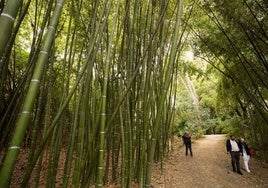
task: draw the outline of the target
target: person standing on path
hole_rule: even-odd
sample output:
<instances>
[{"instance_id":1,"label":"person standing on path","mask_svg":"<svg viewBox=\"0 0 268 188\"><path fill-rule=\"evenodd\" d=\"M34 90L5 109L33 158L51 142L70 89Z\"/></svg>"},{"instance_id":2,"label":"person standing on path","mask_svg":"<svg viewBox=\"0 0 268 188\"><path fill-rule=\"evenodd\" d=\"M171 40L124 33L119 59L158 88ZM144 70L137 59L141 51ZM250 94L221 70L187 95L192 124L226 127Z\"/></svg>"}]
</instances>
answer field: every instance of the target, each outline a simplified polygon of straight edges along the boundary
<instances>
[{"instance_id":1,"label":"person standing on path","mask_svg":"<svg viewBox=\"0 0 268 188\"><path fill-rule=\"evenodd\" d=\"M186 157L188 154L188 149L190 151L190 155L193 156L191 144L191 135L189 135L189 134L185 132L185 133L182 137L184 145L185 145L186 151Z\"/></svg>"},{"instance_id":2,"label":"person standing on path","mask_svg":"<svg viewBox=\"0 0 268 188\"><path fill-rule=\"evenodd\" d=\"M242 147L242 151L243 157L242 157L243 159L244 167L247 172L250 173L250 172L248 164L250 159L250 154L251 156L248 145L246 143L243 138L239 138L239 142L238 142L241 146L239 147Z\"/></svg>"},{"instance_id":3,"label":"person standing on path","mask_svg":"<svg viewBox=\"0 0 268 188\"><path fill-rule=\"evenodd\" d=\"M227 154L230 154L231 158L232 168L233 166L233 171L239 173L237 174L243 175L240 169L240 155L242 155L242 149L240 144L235 140L235 136L231 135L230 137L231 138L227 140L226 143Z\"/></svg>"}]
</instances>

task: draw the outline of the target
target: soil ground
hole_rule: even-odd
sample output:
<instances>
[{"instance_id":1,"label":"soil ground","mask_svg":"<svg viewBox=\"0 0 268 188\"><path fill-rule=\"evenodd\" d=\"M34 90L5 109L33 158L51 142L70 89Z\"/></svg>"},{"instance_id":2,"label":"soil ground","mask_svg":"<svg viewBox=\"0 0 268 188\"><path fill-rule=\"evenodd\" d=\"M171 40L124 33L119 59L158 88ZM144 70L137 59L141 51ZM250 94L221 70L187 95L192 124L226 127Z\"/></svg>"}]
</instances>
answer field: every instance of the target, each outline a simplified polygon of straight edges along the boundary
<instances>
[{"instance_id":1,"label":"soil ground","mask_svg":"<svg viewBox=\"0 0 268 188\"><path fill-rule=\"evenodd\" d=\"M249 167L252 173L248 173L243 169L242 158L240 162L243 175L240 175L232 171L230 156L226 152L225 145L226 135L208 135L195 141L192 145L193 157L189 156L185 156L185 148L178 144L179 140L176 142L173 150L164 160L163 171L160 170L160 166L156 166L153 171L152 184L153 188L228 188L240 187L247 188L259 187L262 188L268 188L268 165L251 157L249 163Z\"/></svg>"},{"instance_id":2,"label":"soil ground","mask_svg":"<svg viewBox=\"0 0 268 188\"><path fill-rule=\"evenodd\" d=\"M177 137L174 139L172 151L164 159L162 169L160 163L155 163L153 167L152 178L151 180L152 188L233 188L237 187L248 188L268 188L268 164L260 161L252 157L249 162L249 167L252 173L247 173L246 171L242 170L243 175L242 176L232 171L231 166L231 161L229 155L226 154L225 144L226 136L224 135L208 135L210 136L205 136L195 141L192 145L193 153L193 157L189 156L185 156L185 148L183 147L181 139ZM25 167L24 165L27 164L27 152L20 152L19 164L16 168L11 183L11 188L15 188L19 187L21 178ZM62 186L61 182L62 176L58 176L56 188L61 188ZM45 179L42 175L39 187L45 187ZM106 188L119 188L120 186L111 184L106 186ZM60 166L64 167L64 162L60 162ZM133 188L137 188L137 184L134 183ZM63 168L60 168L61 174L63 173ZM241 160L241 169L244 169Z\"/></svg>"}]
</instances>

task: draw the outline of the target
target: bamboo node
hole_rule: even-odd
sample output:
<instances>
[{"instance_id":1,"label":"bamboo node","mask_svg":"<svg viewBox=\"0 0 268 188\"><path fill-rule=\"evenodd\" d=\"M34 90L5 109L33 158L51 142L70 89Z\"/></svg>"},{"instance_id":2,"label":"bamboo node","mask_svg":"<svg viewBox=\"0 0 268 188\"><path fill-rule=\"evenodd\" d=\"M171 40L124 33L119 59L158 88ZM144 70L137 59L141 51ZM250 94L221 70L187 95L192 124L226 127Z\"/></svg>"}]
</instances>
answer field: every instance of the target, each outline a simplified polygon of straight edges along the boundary
<instances>
[{"instance_id":1,"label":"bamboo node","mask_svg":"<svg viewBox=\"0 0 268 188\"><path fill-rule=\"evenodd\" d=\"M37 83L41 82L37 79L32 79L31 82L39 82Z\"/></svg>"},{"instance_id":2,"label":"bamboo node","mask_svg":"<svg viewBox=\"0 0 268 188\"><path fill-rule=\"evenodd\" d=\"M40 53L48 55L47 54L49 53L46 51L40 51Z\"/></svg>"},{"instance_id":3,"label":"bamboo node","mask_svg":"<svg viewBox=\"0 0 268 188\"><path fill-rule=\"evenodd\" d=\"M47 28L55 30L55 27L51 25Z\"/></svg>"},{"instance_id":4,"label":"bamboo node","mask_svg":"<svg viewBox=\"0 0 268 188\"><path fill-rule=\"evenodd\" d=\"M20 149L20 147L18 146L12 146L8 148L11 150L12 149Z\"/></svg>"},{"instance_id":5,"label":"bamboo node","mask_svg":"<svg viewBox=\"0 0 268 188\"><path fill-rule=\"evenodd\" d=\"M1 16L6 16L4 17L10 18L14 23L15 18L14 20L14 16L13 18L10 14L2 13Z\"/></svg>"},{"instance_id":6,"label":"bamboo node","mask_svg":"<svg viewBox=\"0 0 268 188\"><path fill-rule=\"evenodd\" d=\"M57 5L58 6L62 7L63 5L63 4L58 2Z\"/></svg>"},{"instance_id":7,"label":"bamboo node","mask_svg":"<svg viewBox=\"0 0 268 188\"><path fill-rule=\"evenodd\" d=\"M30 114L30 111L22 111L21 114Z\"/></svg>"}]
</instances>

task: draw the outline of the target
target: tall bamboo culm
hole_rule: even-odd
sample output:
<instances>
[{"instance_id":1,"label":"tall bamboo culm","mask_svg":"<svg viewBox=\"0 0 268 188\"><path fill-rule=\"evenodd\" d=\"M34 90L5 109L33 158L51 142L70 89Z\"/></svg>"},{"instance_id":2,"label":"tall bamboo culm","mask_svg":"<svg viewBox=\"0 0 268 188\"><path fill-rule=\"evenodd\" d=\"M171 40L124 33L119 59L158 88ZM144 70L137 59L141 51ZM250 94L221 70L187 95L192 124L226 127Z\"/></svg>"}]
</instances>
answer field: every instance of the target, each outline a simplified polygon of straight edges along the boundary
<instances>
[{"instance_id":1,"label":"tall bamboo culm","mask_svg":"<svg viewBox=\"0 0 268 188\"><path fill-rule=\"evenodd\" d=\"M179 23L175 13L180 11L177 1L168 1L162 0L156 4L154 0L146 1L137 0L113 1L73 1L68 1L62 18L59 22L60 26L52 41L53 45L53 51L50 55L48 69L45 73L43 101L40 106L36 103L36 108L44 109L41 117L35 116L40 124L38 134L29 138L36 141L24 175L22 186L33 185L31 177L36 177L35 187L42 186L52 187L59 183L55 181L58 176L63 176L62 187L88 187L92 186L103 187L108 182L112 181L124 187L132 187L136 182L140 188L150 184L151 169L153 164L153 159L161 161L166 151L165 147L169 138L168 133L171 123L172 100L174 83L177 74L173 71L175 58L178 50L176 43L178 32L174 23ZM38 21L50 17L41 12ZM65 160L63 173L57 165L64 162L60 160ZM41 175L45 175L46 181L44 186L40 180ZM48 164L46 171L37 172L33 169L41 169ZM38 45L38 40L32 43ZM47 105L43 104L46 99ZM38 33L37 29L33 30Z\"/></svg>"},{"instance_id":2,"label":"tall bamboo culm","mask_svg":"<svg viewBox=\"0 0 268 188\"><path fill-rule=\"evenodd\" d=\"M51 20L51 21L46 38L44 39L44 43L41 49L36 65L33 77L27 94L22 108L20 116L16 124L16 128L12 140L10 144L9 149L2 166L0 173L0 187L8 187L10 180L19 152L20 147L22 143L24 135L26 131L27 126L30 120L31 114L33 107L35 99L38 93L40 80L41 79L45 64L47 63L48 57L53 41L55 37L55 30L57 27L58 21L61 14L62 7L65 0L60 0L57 5L54 11L54 15Z\"/></svg>"},{"instance_id":3,"label":"tall bamboo culm","mask_svg":"<svg viewBox=\"0 0 268 188\"><path fill-rule=\"evenodd\" d=\"M1 38L0 47L0 61L2 58L3 53L4 55L4 50L5 50L10 38L14 24L16 16L17 16L18 12L22 5L23 0L9 0L5 6L2 13L1 12L0 20L0 24L2 28L1 27L0 34L0 40ZM0 62L1 64L1 60Z\"/></svg>"}]
</instances>

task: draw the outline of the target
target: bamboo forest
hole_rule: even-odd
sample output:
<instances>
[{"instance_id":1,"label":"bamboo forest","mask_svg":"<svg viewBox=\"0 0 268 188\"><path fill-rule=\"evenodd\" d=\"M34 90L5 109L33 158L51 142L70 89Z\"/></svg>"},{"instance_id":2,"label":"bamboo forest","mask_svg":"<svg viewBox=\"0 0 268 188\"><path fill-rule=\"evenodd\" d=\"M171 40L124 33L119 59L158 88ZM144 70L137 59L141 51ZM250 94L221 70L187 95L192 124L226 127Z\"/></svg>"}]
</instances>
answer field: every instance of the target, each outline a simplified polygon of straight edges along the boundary
<instances>
[{"instance_id":1,"label":"bamboo forest","mask_svg":"<svg viewBox=\"0 0 268 188\"><path fill-rule=\"evenodd\" d=\"M153 171L152 167L154 163L163 163L163 159L172 151L173 137L180 138L185 132L189 132L197 139L204 135L221 134L243 136L255 150L255 158L268 162L268 6L268 1L262 0L135 0L0 0L0 168L0 188L10 187L19 161L25 158L23 165L19 169L21 176L15 187L41 187L41 176L44 180L42 187L55 187L58 181L62 187L104 187L113 182L121 187L133 187L133 181L138 188L151 187Z\"/></svg>"}]
</instances>

